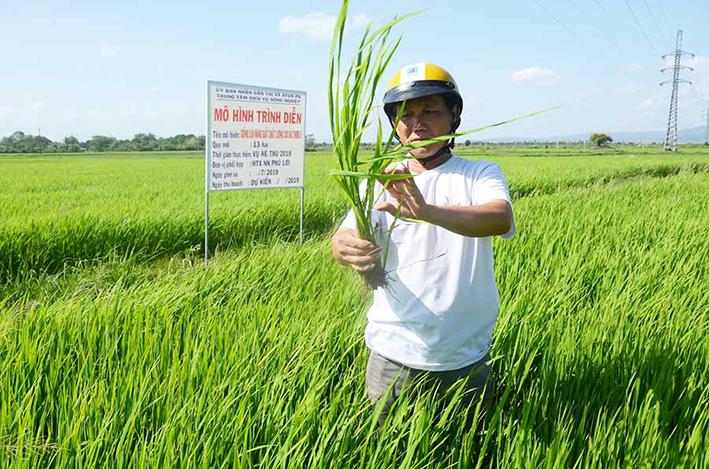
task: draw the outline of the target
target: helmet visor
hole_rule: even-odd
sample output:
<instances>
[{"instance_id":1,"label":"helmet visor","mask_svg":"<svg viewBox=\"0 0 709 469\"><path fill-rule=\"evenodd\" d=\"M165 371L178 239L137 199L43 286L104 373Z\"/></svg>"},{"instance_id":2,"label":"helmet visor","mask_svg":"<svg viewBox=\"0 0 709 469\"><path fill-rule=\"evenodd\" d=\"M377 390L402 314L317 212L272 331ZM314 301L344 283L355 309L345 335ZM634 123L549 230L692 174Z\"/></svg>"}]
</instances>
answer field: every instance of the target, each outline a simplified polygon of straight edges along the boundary
<instances>
[{"instance_id":1,"label":"helmet visor","mask_svg":"<svg viewBox=\"0 0 709 469\"><path fill-rule=\"evenodd\" d=\"M402 84L385 92L384 100L384 104L391 104L422 97L448 93L456 91L456 87L453 83L434 80L421 80Z\"/></svg>"}]
</instances>

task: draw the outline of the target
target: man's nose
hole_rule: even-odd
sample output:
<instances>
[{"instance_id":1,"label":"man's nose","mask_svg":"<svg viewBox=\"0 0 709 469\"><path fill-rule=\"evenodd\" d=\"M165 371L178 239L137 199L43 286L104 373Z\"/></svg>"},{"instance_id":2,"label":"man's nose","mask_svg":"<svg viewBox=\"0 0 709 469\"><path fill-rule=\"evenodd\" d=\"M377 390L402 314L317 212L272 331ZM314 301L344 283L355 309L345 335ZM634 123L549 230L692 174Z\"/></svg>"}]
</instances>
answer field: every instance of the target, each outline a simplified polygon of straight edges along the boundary
<instances>
[{"instance_id":1,"label":"man's nose","mask_svg":"<svg viewBox=\"0 0 709 469\"><path fill-rule=\"evenodd\" d=\"M423 119L421 114L416 113L411 116L410 126L413 130L417 128L424 123Z\"/></svg>"}]
</instances>

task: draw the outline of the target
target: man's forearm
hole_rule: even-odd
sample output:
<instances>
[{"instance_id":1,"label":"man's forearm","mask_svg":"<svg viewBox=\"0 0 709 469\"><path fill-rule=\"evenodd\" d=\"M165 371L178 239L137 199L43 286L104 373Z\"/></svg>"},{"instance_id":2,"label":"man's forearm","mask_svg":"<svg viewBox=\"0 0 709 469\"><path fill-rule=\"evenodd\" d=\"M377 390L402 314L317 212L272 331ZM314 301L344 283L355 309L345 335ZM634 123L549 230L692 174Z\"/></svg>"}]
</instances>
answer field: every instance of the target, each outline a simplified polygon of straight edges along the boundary
<instances>
[{"instance_id":1,"label":"man's forearm","mask_svg":"<svg viewBox=\"0 0 709 469\"><path fill-rule=\"evenodd\" d=\"M472 206L450 206L428 205L421 219L426 222L437 225L461 235L471 237L484 237L503 234L510 230L512 221L512 212L508 203L503 200L496 200L482 205Z\"/></svg>"}]
</instances>

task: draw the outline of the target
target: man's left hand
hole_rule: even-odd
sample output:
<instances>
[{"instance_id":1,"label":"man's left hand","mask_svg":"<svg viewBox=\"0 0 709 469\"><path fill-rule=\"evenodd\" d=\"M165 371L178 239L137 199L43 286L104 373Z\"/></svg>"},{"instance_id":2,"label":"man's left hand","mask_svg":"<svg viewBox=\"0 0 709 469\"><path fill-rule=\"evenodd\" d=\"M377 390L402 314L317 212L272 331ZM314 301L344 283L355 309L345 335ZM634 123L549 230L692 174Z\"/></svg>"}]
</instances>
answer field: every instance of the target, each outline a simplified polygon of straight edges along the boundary
<instances>
[{"instance_id":1,"label":"man's left hand","mask_svg":"<svg viewBox=\"0 0 709 469\"><path fill-rule=\"evenodd\" d=\"M373 209L387 212L394 216L401 218L406 218L418 220L425 220L427 212L429 207L415 183L413 176L403 179L395 179L386 181L382 181L382 183L391 197L390 201L378 203ZM411 174L407 166L403 163L393 163L384 170L384 174Z\"/></svg>"}]
</instances>

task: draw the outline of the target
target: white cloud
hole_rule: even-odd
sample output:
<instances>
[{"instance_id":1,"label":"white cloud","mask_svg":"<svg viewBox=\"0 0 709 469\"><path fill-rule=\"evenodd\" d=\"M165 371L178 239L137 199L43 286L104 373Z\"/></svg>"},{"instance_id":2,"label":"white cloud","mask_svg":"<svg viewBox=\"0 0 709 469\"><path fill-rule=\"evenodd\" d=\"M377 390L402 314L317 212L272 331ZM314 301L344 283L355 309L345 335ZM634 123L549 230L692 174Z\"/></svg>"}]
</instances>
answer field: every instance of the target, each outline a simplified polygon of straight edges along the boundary
<instances>
[{"instance_id":1,"label":"white cloud","mask_svg":"<svg viewBox=\"0 0 709 469\"><path fill-rule=\"evenodd\" d=\"M709 99L709 57L706 56L684 57L681 62L682 64L693 68L693 70L682 69L680 73L681 78L692 82L693 84L681 83L679 87L679 108L681 113L685 116L701 116L706 110ZM671 82L672 62L665 65L670 68L664 75L663 80L670 82L663 86L666 90L667 96L666 101L669 102L669 93L671 86Z\"/></svg>"},{"instance_id":2,"label":"white cloud","mask_svg":"<svg viewBox=\"0 0 709 469\"><path fill-rule=\"evenodd\" d=\"M0 106L0 117L4 117L3 118L11 116L14 112L14 108L7 106Z\"/></svg>"},{"instance_id":3,"label":"white cloud","mask_svg":"<svg viewBox=\"0 0 709 469\"><path fill-rule=\"evenodd\" d=\"M45 106L45 102L41 101L33 101L31 104L32 108L35 109L39 109Z\"/></svg>"},{"instance_id":4,"label":"white cloud","mask_svg":"<svg viewBox=\"0 0 709 469\"><path fill-rule=\"evenodd\" d=\"M687 64L695 68L695 69L700 68L703 70L709 70L709 57L705 56L697 55L686 60Z\"/></svg>"},{"instance_id":5,"label":"white cloud","mask_svg":"<svg viewBox=\"0 0 709 469\"><path fill-rule=\"evenodd\" d=\"M368 16L364 14L358 14L353 17L351 25L352 29L357 29L362 28L366 26L371 22L371 18Z\"/></svg>"},{"instance_id":6,"label":"white cloud","mask_svg":"<svg viewBox=\"0 0 709 469\"><path fill-rule=\"evenodd\" d=\"M283 33L294 33L303 34L308 37L316 39L327 39L331 37L334 26L336 20L334 16L326 15L322 13L313 13L300 17L286 16L279 21L279 31Z\"/></svg>"},{"instance_id":7,"label":"white cloud","mask_svg":"<svg viewBox=\"0 0 709 469\"><path fill-rule=\"evenodd\" d=\"M655 111L666 108L668 106L668 102L665 102L665 96L656 94L639 102L635 107L635 109L647 111Z\"/></svg>"},{"instance_id":8,"label":"white cloud","mask_svg":"<svg viewBox=\"0 0 709 469\"><path fill-rule=\"evenodd\" d=\"M511 75L510 79L514 82L528 82L536 85L549 86L557 85L560 81L560 75L554 70L536 66L530 67L514 71Z\"/></svg>"},{"instance_id":9,"label":"white cloud","mask_svg":"<svg viewBox=\"0 0 709 469\"><path fill-rule=\"evenodd\" d=\"M301 17L287 16L281 19L278 26L279 32L287 34L301 34L313 39L322 40L330 40L332 37L337 17L319 12L307 14ZM348 23L347 29L357 29L362 28L371 22L371 18L364 14L355 15Z\"/></svg>"},{"instance_id":10,"label":"white cloud","mask_svg":"<svg viewBox=\"0 0 709 469\"><path fill-rule=\"evenodd\" d=\"M645 67L644 66L640 64L631 63L629 64L624 64L620 66L620 68L621 72L626 73L634 73L638 72L643 71Z\"/></svg>"},{"instance_id":11,"label":"white cloud","mask_svg":"<svg viewBox=\"0 0 709 469\"><path fill-rule=\"evenodd\" d=\"M696 91L699 98L700 99L705 101L704 106L709 99L709 57L705 56L696 56L685 61L686 64L694 68L694 72L688 72L686 78L693 82L692 86Z\"/></svg>"},{"instance_id":12,"label":"white cloud","mask_svg":"<svg viewBox=\"0 0 709 469\"><path fill-rule=\"evenodd\" d=\"M105 57L115 57L119 52L120 51L120 47L114 45L110 45L104 44L99 46L99 50L101 55Z\"/></svg>"}]
</instances>

